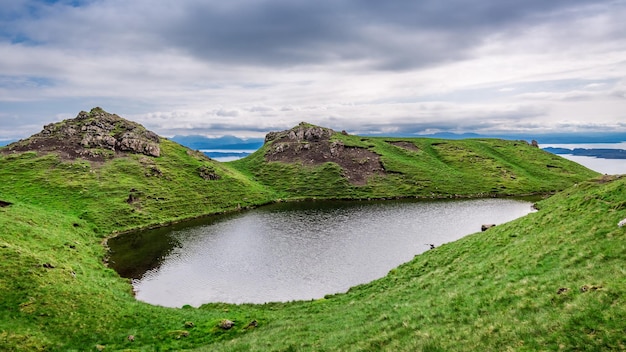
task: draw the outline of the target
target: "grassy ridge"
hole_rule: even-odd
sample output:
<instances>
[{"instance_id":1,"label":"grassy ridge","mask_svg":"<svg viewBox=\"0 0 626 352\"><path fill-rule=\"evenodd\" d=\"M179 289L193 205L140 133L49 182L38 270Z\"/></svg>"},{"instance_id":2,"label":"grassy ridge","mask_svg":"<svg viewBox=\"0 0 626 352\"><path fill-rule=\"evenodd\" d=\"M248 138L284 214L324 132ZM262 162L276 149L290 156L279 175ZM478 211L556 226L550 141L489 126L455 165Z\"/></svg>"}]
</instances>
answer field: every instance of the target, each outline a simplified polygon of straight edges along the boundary
<instances>
[{"instance_id":1,"label":"grassy ridge","mask_svg":"<svg viewBox=\"0 0 626 352\"><path fill-rule=\"evenodd\" d=\"M543 203L541 212L429 252L394 270L386 278L352 289L350 293L316 301L261 305L238 305L210 304L198 309L172 309L153 306L134 300L129 283L103 264L105 250L101 240L112 233L270 202L276 198L323 197L348 197L441 196L543 192L559 189L596 174L561 158L506 141L474 141L412 140L420 152L410 152L379 139L344 137L346 145L365 145L382 155L385 168L395 173L374 179L366 186L351 186L341 176L341 168L329 163L310 169L295 165L264 163L260 152L233 165L216 163L164 139L161 143L161 158L132 155L104 163L66 162L53 155L19 154L0 157L0 200L14 204L0 209L0 350L63 350L180 349L208 345L210 350L287 350L291 349L332 350L377 350L381 348L408 350L467 350L466 345L498 350L505 346L552 348L561 344L567 347L623 347L623 286L617 279L623 274L624 232L614 225L624 216L625 180L603 183L585 183ZM216 325L223 319L235 321L236 327L225 332ZM577 291L583 284L603 287L588 294ZM518 345L538 333L542 335L535 345ZM565 295L555 295L559 287L570 287ZM565 314L567 321L554 322L555 317ZM243 328L254 319L258 328Z\"/></svg>"},{"instance_id":2,"label":"grassy ridge","mask_svg":"<svg viewBox=\"0 0 626 352\"><path fill-rule=\"evenodd\" d=\"M382 197L435 197L440 198L461 196L516 195L534 193L545 193L564 188L575 182L594 176L596 173L560 157L533 147L522 141L511 141L491 139L464 140L460 141L422 138L401 139L348 136L336 132L331 139L341 141L347 146L366 148L381 156L381 162L388 175L375 176L364 186L350 184L342 175L342 170L338 165L329 162L315 167L295 163L265 162L265 154L272 145L267 145L246 158L229 163L235 168L287 197L336 197L359 198ZM411 143L419 150L415 151L393 145L394 140Z\"/></svg>"}]
</instances>

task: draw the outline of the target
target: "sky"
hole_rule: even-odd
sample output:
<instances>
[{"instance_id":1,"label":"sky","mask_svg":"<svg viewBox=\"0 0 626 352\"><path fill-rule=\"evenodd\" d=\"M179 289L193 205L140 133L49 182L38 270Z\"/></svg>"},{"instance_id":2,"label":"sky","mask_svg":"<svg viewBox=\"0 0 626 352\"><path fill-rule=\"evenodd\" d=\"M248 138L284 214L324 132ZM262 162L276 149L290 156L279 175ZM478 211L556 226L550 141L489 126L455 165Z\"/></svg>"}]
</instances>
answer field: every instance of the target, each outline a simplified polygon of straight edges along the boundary
<instances>
[{"instance_id":1,"label":"sky","mask_svg":"<svg viewBox=\"0 0 626 352\"><path fill-rule=\"evenodd\" d=\"M444 132L494 134L502 133L607 132L626 131L626 0L386 0L219 0L188 0L166 1L142 0L0 0L0 140L24 138L40 131L45 124L75 117L80 112L97 106L139 123L163 136L186 135L261 137L270 131L289 129L302 121L356 134L405 135Z\"/></svg>"}]
</instances>

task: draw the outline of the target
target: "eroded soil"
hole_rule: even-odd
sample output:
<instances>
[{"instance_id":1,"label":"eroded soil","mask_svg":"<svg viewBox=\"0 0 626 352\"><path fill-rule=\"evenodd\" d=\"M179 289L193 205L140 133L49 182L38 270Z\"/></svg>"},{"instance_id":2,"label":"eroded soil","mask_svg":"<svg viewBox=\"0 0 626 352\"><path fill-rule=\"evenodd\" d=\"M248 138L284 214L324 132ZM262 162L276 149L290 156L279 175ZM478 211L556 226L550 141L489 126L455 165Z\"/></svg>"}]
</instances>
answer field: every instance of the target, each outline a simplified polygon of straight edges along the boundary
<instances>
[{"instance_id":1,"label":"eroded soil","mask_svg":"<svg viewBox=\"0 0 626 352\"><path fill-rule=\"evenodd\" d=\"M298 162L304 165L314 166L330 162L338 164L343 170L343 176L351 183L357 185L364 185L371 176L386 174L379 155L365 148L345 146L340 140L331 141L330 137L334 132L328 129L314 126L305 126L301 125L289 131L285 131L269 135L266 141L273 141L270 150L265 154L266 161L291 163Z\"/></svg>"}]
</instances>

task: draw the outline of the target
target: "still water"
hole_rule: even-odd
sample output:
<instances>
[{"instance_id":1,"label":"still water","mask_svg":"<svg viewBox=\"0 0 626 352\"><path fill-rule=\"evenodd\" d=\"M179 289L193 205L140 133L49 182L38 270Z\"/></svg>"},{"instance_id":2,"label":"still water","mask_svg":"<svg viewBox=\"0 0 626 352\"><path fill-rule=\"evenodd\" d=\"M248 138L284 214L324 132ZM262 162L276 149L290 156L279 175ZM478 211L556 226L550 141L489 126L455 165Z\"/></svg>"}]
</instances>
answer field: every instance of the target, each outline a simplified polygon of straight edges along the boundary
<instances>
[{"instance_id":1,"label":"still water","mask_svg":"<svg viewBox=\"0 0 626 352\"><path fill-rule=\"evenodd\" d=\"M247 303L316 299L328 294L344 292L353 286L371 281L384 276L392 269L430 248L429 244L440 245L479 231L482 224L492 223L501 224L532 212L530 201L507 199L480 199L447 201L377 201L363 202L351 201L280 203L230 215L212 217L171 227L127 235L110 240L111 264L122 276L131 278L138 299L152 304L174 307L186 305L198 306L210 302Z\"/></svg>"},{"instance_id":2,"label":"still water","mask_svg":"<svg viewBox=\"0 0 626 352\"><path fill-rule=\"evenodd\" d=\"M608 159L584 156L571 155L567 154L563 154L558 156L560 156L575 162L584 166L590 169L603 174L614 175L626 174L626 159Z\"/></svg>"},{"instance_id":3,"label":"still water","mask_svg":"<svg viewBox=\"0 0 626 352\"><path fill-rule=\"evenodd\" d=\"M609 159L575 155L567 154L560 154L560 156L573 161L599 173L613 175L626 174L626 159ZM572 150L577 148L590 149L619 149L626 150L626 142L619 143L598 143L576 144L542 144L541 148L553 147L554 148L564 148Z\"/></svg>"}]
</instances>

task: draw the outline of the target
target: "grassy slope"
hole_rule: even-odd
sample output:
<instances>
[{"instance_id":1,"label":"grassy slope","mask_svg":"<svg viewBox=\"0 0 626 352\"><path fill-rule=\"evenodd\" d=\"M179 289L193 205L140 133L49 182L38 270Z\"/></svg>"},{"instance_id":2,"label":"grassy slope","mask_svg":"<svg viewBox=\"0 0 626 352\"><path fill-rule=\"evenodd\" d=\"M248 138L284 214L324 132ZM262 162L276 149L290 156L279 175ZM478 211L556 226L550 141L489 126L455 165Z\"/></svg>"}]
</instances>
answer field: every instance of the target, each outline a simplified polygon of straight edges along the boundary
<instances>
[{"instance_id":1,"label":"grassy slope","mask_svg":"<svg viewBox=\"0 0 626 352\"><path fill-rule=\"evenodd\" d=\"M352 186L341 175L341 169L336 164L328 163L315 167L304 167L300 164L268 163L263 160L267 146L248 157L231 163L235 168L282 193L286 197L343 197L356 198L385 197L443 197L501 195L551 192L568 186L575 182L594 176L594 172L560 157L530 146L524 142L489 139L455 141L451 140L423 139L366 138L357 136L345 136L337 132L333 138L342 140L346 146L366 147L380 155L382 163L389 176L372 178L367 186ZM420 151L412 151L387 143L396 140L411 141Z\"/></svg>"},{"instance_id":2,"label":"grassy slope","mask_svg":"<svg viewBox=\"0 0 626 352\"><path fill-rule=\"evenodd\" d=\"M200 309L166 309L134 301L128 283L101 263L105 253L100 241L113 232L257 204L291 195L277 183L277 191L251 180L251 170L238 172L222 164L210 162L164 140L161 159L134 156L98 166L79 162L62 162L53 156L36 157L33 153L0 158L0 199L15 204L0 209L0 329L0 350L93 350L98 343L108 350L129 349L179 349L208 344L214 349L287 349L291 347L318 349L377 349L381 347L465 349L472 344L492 348L516 344L538 332L548 331L541 346L583 346L588 343L613 346L623 343L623 325L623 305L616 301L625 289L616 279L622 274L624 232L614 225L624 215L625 181L579 187L575 196L549 200L538 214L431 251L392 272L387 278L354 289L349 293L318 301L254 306L208 305ZM319 191L319 179L329 181L327 164L319 173L295 170ZM209 182L197 176L198 167L210 167L223 178ZM413 155L401 152L385 161L386 167L402 160L414 166ZM558 316L567 313L567 323L548 320L541 324L509 324L515 320L533 322ZM221 331L216 324L225 317L238 323L231 331ZM602 289L583 295L576 290L582 284L603 285ZM572 178L542 186L541 190L558 188ZM257 329L242 329L253 318L260 322ZM555 295L555 289L563 286L572 288L566 295ZM440 157L441 171L464 167L448 165ZM368 194L358 188L338 196ZM550 162L565 167L568 163L557 157ZM372 141L381 148L395 148L379 140ZM129 205L126 201L131 192L139 200ZM336 190L332 181L324 192ZM135 335L135 343L128 342L127 335ZM506 158L514 169L517 160ZM588 241L601 233L601 241ZM618 307L602 311L608 303ZM51 263L55 268L43 268L43 263ZM467 194L481 193L467 187ZM434 163L418 172L425 174ZM193 328L184 326L187 321L195 323ZM583 168L581 179L590 173ZM381 191L375 195L395 196ZM256 180L267 180L256 174Z\"/></svg>"},{"instance_id":3,"label":"grassy slope","mask_svg":"<svg viewBox=\"0 0 626 352\"><path fill-rule=\"evenodd\" d=\"M0 170L0 191L4 201L19 202L74 215L86 221L98 231L107 235L114 231L121 231L131 228L174 221L191 217L265 203L275 198L273 191L252 181L245 176L221 163L210 161L197 152L193 152L171 141L163 140L160 145L163 157L157 158L135 155L101 164L92 164L85 161L62 162L53 154L39 157L33 152L2 157L3 166ZM202 166L220 176L220 180L204 180L198 173ZM127 201L131 193L136 199L130 205Z\"/></svg>"},{"instance_id":4,"label":"grassy slope","mask_svg":"<svg viewBox=\"0 0 626 352\"><path fill-rule=\"evenodd\" d=\"M266 203L275 197L272 192L222 164L211 161L172 142L161 141L162 158L151 158L135 155L99 165L86 162L62 162L55 155L37 156L34 152L0 158L0 199L14 204L0 210L0 273L0 288L3 298L0 302L0 347L30 350L38 346L66 349L69 345L79 350L93 347L97 341L117 340L123 342L128 334L156 334L149 342L155 344L170 331L179 328L180 320L189 315L176 312L173 319L166 311L134 301L129 285L112 270L104 267L102 260L106 254L101 241L112 233L139 227L166 223L192 217ZM205 180L197 174L200 167L211 169L222 178L218 180ZM130 193L137 199L132 204L127 203ZM43 268L44 263L53 264L53 269ZM134 319L142 328L135 328Z\"/></svg>"},{"instance_id":5,"label":"grassy slope","mask_svg":"<svg viewBox=\"0 0 626 352\"><path fill-rule=\"evenodd\" d=\"M624 350L626 346L626 287L624 263L626 256L626 229L617 227L617 222L626 217L626 178L607 183L587 182L540 203L540 211L512 222L434 249L391 271L387 277L352 289L348 294L332 296L323 300L275 306L266 313L268 322L264 328L233 340L210 346L207 350L241 351L270 349L277 350L423 350L427 351L512 350ZM586 285L590 288L585 293L579 289ZM559 294L561 288L569 289Z\"/></svg>"}]
</instances>

